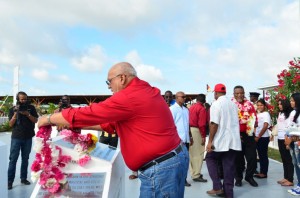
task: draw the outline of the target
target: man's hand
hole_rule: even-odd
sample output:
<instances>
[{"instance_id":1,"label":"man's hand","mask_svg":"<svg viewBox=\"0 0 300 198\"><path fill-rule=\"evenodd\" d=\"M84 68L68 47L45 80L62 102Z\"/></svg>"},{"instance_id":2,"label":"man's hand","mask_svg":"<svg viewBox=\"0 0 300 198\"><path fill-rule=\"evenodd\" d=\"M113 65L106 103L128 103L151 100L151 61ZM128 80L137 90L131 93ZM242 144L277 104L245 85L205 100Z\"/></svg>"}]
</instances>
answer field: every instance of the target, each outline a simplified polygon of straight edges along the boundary
<instances>
[{"instance_id":1,"label":"man's hand","mask_svg":"<svg viewBox=\"0 0 300 198\"><path fill-rule=\"evenodd\" d=\"M192 146L194 142L193 137L190 137L190 146Z\"/></svg>"},{"instance_id":2,"label":"man's hand","mask_svg":"<svg viewBox=\"0 0 300 198\"><path fill-rule=\"evenodd\" d=\"M20 114L27 116L29 116L31 114L27 111L19 111Z\"/></svg>"},{"instance_id":3,"label":"man's hand","mask_svg":"<svg viewBox=\"0 0 300 198\"><path fill-rule=\"evenodd\" d=\"M207 146L206 147L206 151L208 152L212 152L214 149L214 145L213 147L212 142L208 142Z\"/></svg>"},{"instance_id":4,"label":"man's hand","mask_svg":"<svg viewBox=\"0 0 300 198\"><path fill-rule=\"evenodd\" d=\"M203 138L202 139L201 145L204 146L206 141L206 138L205 137Z\"/></svg>"}]
</instances>

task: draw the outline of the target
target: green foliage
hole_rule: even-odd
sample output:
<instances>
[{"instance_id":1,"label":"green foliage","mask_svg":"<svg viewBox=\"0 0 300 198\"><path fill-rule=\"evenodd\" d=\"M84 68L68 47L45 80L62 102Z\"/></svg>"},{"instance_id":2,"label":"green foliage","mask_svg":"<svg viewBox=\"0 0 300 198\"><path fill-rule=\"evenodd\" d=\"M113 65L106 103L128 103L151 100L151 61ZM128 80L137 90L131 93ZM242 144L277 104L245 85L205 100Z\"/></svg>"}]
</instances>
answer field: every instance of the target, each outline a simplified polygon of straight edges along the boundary
<instances>
[{"instance_id":1,"label":"green foliage","mask_svg":"<svg viewBox=\"0 0 300 198\"><path fill-rule=\"evenodd\" d=\"M5 96L3 102L2 100L3 104L3 106L1 102L0 105L0 106L2 105L1 109L0 110L4 112L4 115L8 115L9 111L10 108L13 107L13 98L14 97L10 96L6 99L7 96Z\"/></svg>"},{"instance_id":2,"label":"green foliage","mask_svg":"<svg viewBox=\"0 0 300 198\"><path fill-rule=\"evenodd\" d=\"M8 121L4 122L4 123L0 125L0 132L2 132L11 131L12 129L9 125L9 121Z\"/></svg>"},{"instance_id":3,"label":"green foliage","mask_svg":"<svg viewBox=\"0 0 300 198\"><path fill-rule=\"evenodd\" d=\"M55 113L53 112L59 107L53 103L48 103L49 106L47 111L48 113L49 114Z\"/></svg>"},{"instance_id":4,"label":"green foliage","mask_svg":"<svg viewBox=\"0 0 300 198\"><path fill-rule=\"evenodd\" d=\"M268 151L268 157L277 161L282 162L282 160L278 149L270 148L269 146Z\"/></svg>"},{"instance_id":5,"label":"green foliage","mask_svg":"<svg viewBox=\"0 0 300 198\"><path fill-rule=\"evenodd\" d=\"M278 87L268 91L269 99L267 96L266 99L270 101L270 109L269 107L270 112L273 122L275 121L278 114L279 109L278 108L278 103L279 99L289 99L292 94L296 92L300 92L300 56L295 58L289 62L288 69L285 69L282 71L277 75L278 81Z\"/></svg>"}]
</instances>

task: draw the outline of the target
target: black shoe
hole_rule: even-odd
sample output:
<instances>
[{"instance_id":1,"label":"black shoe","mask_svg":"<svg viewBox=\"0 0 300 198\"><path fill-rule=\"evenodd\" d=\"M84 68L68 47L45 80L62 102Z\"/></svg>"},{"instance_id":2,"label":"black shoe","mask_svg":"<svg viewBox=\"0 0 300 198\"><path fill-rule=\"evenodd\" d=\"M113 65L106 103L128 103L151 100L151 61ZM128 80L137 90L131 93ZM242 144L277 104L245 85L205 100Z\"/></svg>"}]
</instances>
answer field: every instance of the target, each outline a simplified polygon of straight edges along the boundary
<instances>
[{"instance_id":1,"label":"black shoe","mask_svg":"<svg viewBox=\"0 0 300 198\"><path fill-rule=\"evenodd\" d=\"M242 181L241 180L236 180L235 185L235 186L240 187L242 186Z\"/></svg>"},{"instance_id":2,"label":"black shoe","mask_svg":"<svg viewBox=\"0 0 300 198\"><path fill-rule=\"evenodd\" d=\"M252 178L254 177L248 177L250 178L245 178L245 179L250 185L254 187L258 187L258 186L257 182Z\"/></svg>"},{"instance_id":3,"label":"black shoe","mask_svg":"<svg viewBox=\"0 0 300 198\"><path fill-rule=\"evenodd\" d=\"M218 197L226 197L225 193L220 193L222 194L217 194Z\"/></svg>"},{"instance_id":4,"label":"black shoe","mask_svg":"<svg viewBox=\"0 0 300 198\"><path fill-rule=\"evenodd\" d=\"M197 178L192 179L194 180L192 181L199 182L207 182L207 179L204 179L203 176L201 176Z\"/></svg>"},{"instance_id":5,"label":"black shoe","mask_svg":"<svg viewBox=\"0 0 300 198\"><path fill-rule=\"evenodd\" d=\"M8 190L11 190L13 187L13 183L8 183Z\"/></svg>"},{"instance_id":6,"label":"black shoe","mask_svg":"<svg viewBox=\"0 0 300 198\"><path fill-rule=\"evenodd\" d=\"M192 185L186 181L185 180L185 185L186 187L190 187Z\"/></svg>"},{"instance_id":7,"label":"black shoe","mask_svg":"<svg viewBox=\"0 0 300 198\"><path fill-rule=\"evenodd\" d=\"M21 180L21 183L25 185L30 185L31 184L26 178L25 180Z\"/></svg>"},{"instance_id":8,"label":"black shoe","mask_svg":"<svg viewBox=\"0 0 300 198\"><path fill-rule=\"evenodd\" d=\"M262 179L267 178L267 175L265 175L261 173L262 174L256 174L253 176L259 179Z\"/></svg>"}]
</instances>

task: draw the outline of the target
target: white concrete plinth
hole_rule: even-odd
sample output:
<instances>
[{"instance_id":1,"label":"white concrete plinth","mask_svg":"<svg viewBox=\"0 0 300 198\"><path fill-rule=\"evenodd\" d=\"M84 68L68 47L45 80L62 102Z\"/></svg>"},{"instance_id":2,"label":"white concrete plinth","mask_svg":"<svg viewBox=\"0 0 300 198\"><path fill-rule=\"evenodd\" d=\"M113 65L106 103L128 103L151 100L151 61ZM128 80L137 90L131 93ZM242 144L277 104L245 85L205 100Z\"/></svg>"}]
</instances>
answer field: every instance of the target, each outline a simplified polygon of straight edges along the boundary
<instances>
[{"instance_id":1,"label":"white concrete plinth","mask_svg":"<svg viewBox=\"0 0 300 198\"><path fill-rule=\"evenodd\" d=\"M7 145L3 142L0 141L0 155L3 160L0 160L0 169L2 173L0 175L0 184L1 188L0 189L0 193L1 197L6 198L8 197L7 180L7 167L8 163L7 150Z\"/></svg>"}]
</instances>

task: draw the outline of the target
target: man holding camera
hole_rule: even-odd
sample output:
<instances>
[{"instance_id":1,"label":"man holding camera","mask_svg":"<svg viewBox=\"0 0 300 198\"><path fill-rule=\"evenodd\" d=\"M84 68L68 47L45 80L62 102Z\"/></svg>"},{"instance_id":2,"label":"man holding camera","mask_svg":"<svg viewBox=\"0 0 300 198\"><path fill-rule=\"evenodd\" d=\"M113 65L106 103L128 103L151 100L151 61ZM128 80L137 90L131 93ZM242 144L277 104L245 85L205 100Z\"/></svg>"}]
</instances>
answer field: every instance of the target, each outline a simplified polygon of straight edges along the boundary
<instances>
[{"instance_id":1,"label":"man holding camera","mask_svg":"<svg viewBox=\"0 0 300 198\"><path fill-rule=\"evenodd\" d=\"M70 97L67 95L63 95L58 105L58 109L55 110L54 113L58 113L62 111L64 109L70 108L72 107L70 103ZM73 129L72 131L74 132L81 133L81 129ZM58 133L59 132L63 129L57 129Z\"/></svg>"},{"instance_id":2,"label":"man holding camera","mask_svg":"<svg viewBox=\"0 0 300 198\"><path fill-rule=\"evenodd\" d=\"M59 104L59 108L54 111L54 113L57 113L62 111L62 109L70 108L71 107L70 102L70 97L67 95L63 95L61 99L60 100Z\"/></svg>"},{"instance_id":3,"label":"man holding camera","mask_svg":"<svg viewBox=\"0 0 300 198\"><path fill-rule=\"evenodd\" d=\"M11 143L9 160L8 175L8 190L12 189L15 176L16 168L16 164L21 150L21 172L20 176L22 184L26 185L30 185L30 183L27 179L27 173L29 156L31 151L32 143L32 139L35 135L35 130L34 132L35 124L38 119L38 115L34 106L29 104L27 100L27 94L24 92L18 92L17 97L16 95L17 102L16 106L12 107L9 112L9 124L12 129Z\"/></svg>"}]
</instances>

